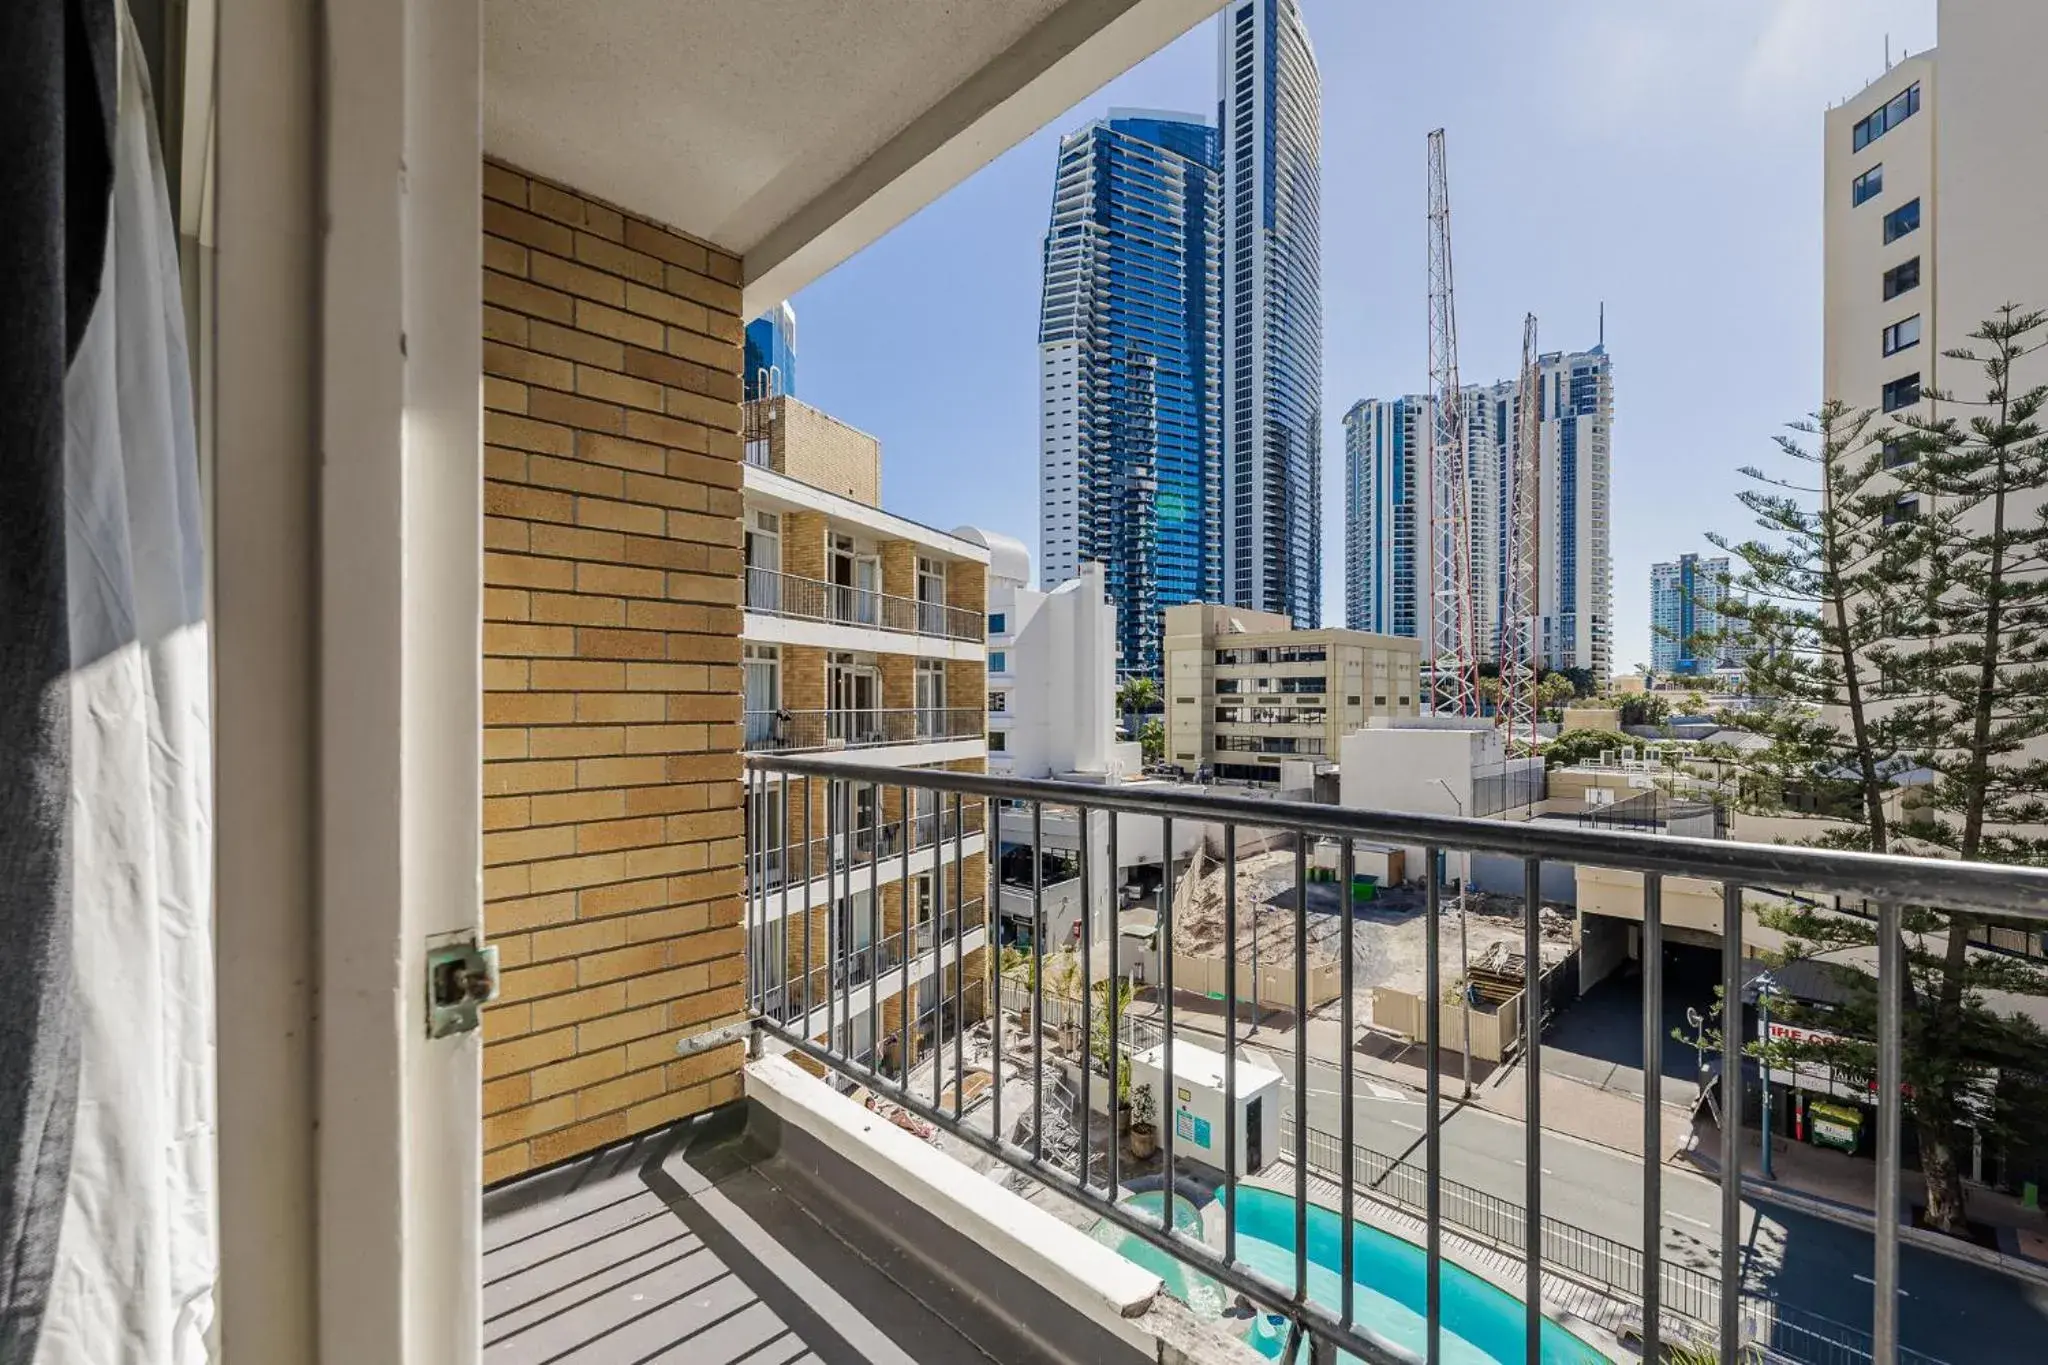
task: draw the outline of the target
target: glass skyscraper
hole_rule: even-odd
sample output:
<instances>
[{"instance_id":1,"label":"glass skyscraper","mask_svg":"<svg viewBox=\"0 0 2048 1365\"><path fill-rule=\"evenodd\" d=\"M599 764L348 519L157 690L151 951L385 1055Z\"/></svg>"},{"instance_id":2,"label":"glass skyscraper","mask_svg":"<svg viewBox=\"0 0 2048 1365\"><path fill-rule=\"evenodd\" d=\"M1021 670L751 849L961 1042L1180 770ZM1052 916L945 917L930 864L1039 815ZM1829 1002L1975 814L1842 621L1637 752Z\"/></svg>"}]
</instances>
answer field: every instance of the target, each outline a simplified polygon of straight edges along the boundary
<instances>
[{"instance_id":1,"label":"glass skyscraper","mask_svg":"<svg viewBox=\"0 0 2048 1365\"><path fill-rule=\"evenodd\" d=\"M1582 667L1603 678L1611 668L1611 574L1608 494L1613 406L1613 366L1603 344L1585 352L1547 353L1539 357L1539 420L1535 618L1529 623L1539 665L1554 668ZM1421 550L1428 542L1432 400L1425 394L1359 402L1345 414L1346 624L1352 628L1420 638L1435 588ZM1497 659L1508 593L1507 534L1520 398L1518 381L1464 387L1475 642L1483 659Z\"/></svg>"},{"instance_id":2,"label":"glass skyscraper","mask_svg":"<svg viewBox=\"0 0 2048 1365\"><path fill-rule=\"evenodd\" d=\"M747 400L754 400L775 395L794 395L796 375L796 321L792 305L784 301L747 325L745 331L743 392Z\"/></svg>"},{"instance_id":3,"label":"glass skyscraper","mask_svg":"<svg viewBox=\"0 0 2048 1365\"><path fill-rule=\"evenodd\" d=\"M1712 674L1717 667L1742 667L1744 651L1718 638L1726 625L1719 608L1723 599L1723 585L1731 570L1727 557L1704 559L1695 554L1681 554L1676 561L1651 565L1652 671L1664 676L1700 676Z\"/></svg>"},{"instance_id":4,"label":"glass skyscraper","mask_svg":"<svg viewBox=\"0 0 2048 1365\"><path fill-rule=\"evenodd\" d=\"M1346 624L1347 628L1419 639L1416 559L1422 539L1418 532L1426 491L1419 483L1427 467L1428 400L1408 397L1390 400L1360 400L1345 414Z\"/></svg>"},{"instance_id":5,"label":"glass skyscraper","mask_svg":"<svg viewBox=\"0 0 2048 1365\"><path fill-rule=\"evenodd\" d=\"M1320 483L1322 323L1320 287L1320 83L1315 58L1296 0L1234 0L1219 19L1219 107L1224 195L1222 488L1226 601L1287 614L1301 628L1321 625Z\"/></svg>"},{"instance_id":6,"label":"glass skyscraper","mask_svg":"<svg viewBox=\"0 0 2048 1365\"><path fill-rule=\"evenodd\" d=\"M1041 320L1041 583L1048 588L1077 575L1082 562L1102 562L1109 596L1118 608L1120 672L1160 676L1164 608L1221 596L1219 449L1220 193L1217 133L1198 117L1115 110L1062 139L1044 251Z\"/></svg>"}]
</instances>

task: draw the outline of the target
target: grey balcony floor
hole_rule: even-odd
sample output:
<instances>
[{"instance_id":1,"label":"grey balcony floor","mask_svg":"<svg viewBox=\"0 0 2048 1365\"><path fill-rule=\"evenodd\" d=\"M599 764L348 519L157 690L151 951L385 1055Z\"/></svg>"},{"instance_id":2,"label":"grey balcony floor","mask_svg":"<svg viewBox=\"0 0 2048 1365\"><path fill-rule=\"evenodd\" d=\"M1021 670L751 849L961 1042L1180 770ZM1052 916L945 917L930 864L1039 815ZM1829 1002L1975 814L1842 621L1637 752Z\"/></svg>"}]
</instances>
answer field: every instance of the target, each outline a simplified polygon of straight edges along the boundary
<instances>
[{"instance_id":1,"label":"grey balcony floor","mask_svg":"<svg viewBox=\"0 0 2048 1365\"><path fill-rule=\"evenodd\" d=\"M930 1363L1049 1362L1062 1358L991 1310L991 1300L941 1271L956 1248L908 1245L901 1218L848 1203L847 1180L820 1174L819 1163L768 1150L744 1129L746 1111L741 1107L491 1191L484 1197L485 1365L688 1361L695 1365L792 1365L796 1362Z\"/></svg>"}]
</instances>

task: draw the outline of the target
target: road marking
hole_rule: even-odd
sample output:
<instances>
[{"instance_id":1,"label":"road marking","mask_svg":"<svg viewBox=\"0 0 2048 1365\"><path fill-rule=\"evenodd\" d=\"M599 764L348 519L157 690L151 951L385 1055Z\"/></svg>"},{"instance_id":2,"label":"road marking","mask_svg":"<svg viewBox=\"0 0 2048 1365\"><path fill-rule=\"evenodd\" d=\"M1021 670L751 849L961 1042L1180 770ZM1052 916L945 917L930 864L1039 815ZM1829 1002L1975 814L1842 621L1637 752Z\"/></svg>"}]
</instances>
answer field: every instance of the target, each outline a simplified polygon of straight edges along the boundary
<instances>
[{"instance_id":1,"label":"road marking","mask_svg":"<svg viewBox=\"0 0 2048 1365\"><path fill-rule=\"evenodd\" d=\"M1875 1280L1861 1273L1852 1274L1852 1279L1875 1287ZM1899 1288L1895 1292L1901 1296L1908 1297L1912 1296L1905 1289Z\"/></svg>"},{"instance_id":2,"label":"road marking","mask_svg":"<svg viewBox=\"0 0 2048 1365\"><path fill-rule=\"evenodd\" d=\"M1712 1232L1717 1227L1714 1223L1672 1211L1666 1210L1666 1215Z\"/></svg>"},{"instance_id":3,"label":"road marking","mask_svg":"<svg viewBox=\"0 0 2048 1365\"><path fill-rule=\"evenodd\" d=\"M1515 1158L1512 1163L1517 1166L1527 1167L1524 1159L1520 1158ZM1555 1172L1547 1168L1539 1168L1541 1174L1548 1176L1554 1176Z\"/></svg>"},{"instance_id":4,"label":"road marking","mask_svg":"<svg viewBox=\"0 0 2048 1365\"><path fill-rule=\"evenodd\" d=\"M1422 1125L1410 1123L1400 1119L1388 1118L1386 1122L1394 1126L1416 1132L1424 1131Z\"/></svg>"}]
</instances>

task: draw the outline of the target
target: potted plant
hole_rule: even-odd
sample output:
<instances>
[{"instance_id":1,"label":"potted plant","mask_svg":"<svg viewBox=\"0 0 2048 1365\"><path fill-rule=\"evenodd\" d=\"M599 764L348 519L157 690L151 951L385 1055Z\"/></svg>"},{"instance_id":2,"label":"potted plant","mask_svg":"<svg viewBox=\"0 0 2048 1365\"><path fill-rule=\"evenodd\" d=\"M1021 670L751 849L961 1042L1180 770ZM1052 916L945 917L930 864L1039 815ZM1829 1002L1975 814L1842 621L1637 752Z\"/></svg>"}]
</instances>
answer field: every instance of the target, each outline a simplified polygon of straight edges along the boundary
<instances>
[{"instance_id":1,"label":"potted plant","mask_svg":"<svg viewBox=\"0 0 2048 1365\"><path fill-rule=\"evenodd\" d=\"M1130 1148L1133 1158L1143 1161L1150 1158L1157 1149L1156 1100L1151 1085L1138 1085L1132 1092L1132 1119L1129 1130Z\"/></svg>"},{"instance_id":2,"label":"potted plant","mask_svg":"<svg viewBox=\"0 0 2048 1365\"><path fill-rule=\"evenodd\" d=\"M1047 955L1043 969L1045 992L1057 1000L1055 1016L1058 1020L1058 1047L1067 1054L1075 1054L1079 1048L1079 1025L1081 964L1077 953L1070 948Z\"/></svg>"}]
</instances>

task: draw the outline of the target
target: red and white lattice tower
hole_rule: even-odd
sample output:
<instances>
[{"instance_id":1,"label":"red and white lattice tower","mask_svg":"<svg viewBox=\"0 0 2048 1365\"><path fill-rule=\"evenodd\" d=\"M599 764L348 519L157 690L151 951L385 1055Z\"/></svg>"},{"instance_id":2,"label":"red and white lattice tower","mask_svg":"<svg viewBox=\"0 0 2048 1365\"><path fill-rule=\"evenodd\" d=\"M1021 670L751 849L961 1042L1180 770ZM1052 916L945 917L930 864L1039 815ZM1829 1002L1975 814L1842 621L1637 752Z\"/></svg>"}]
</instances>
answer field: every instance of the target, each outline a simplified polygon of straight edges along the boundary
<instances>
[{"instance_id":1,"label":"red and white lattice tower","mask_svg":"<svg viewBox=\"0 0 2048 1365\"><path fill-rule=\"evenodd\" d=\"M1425 663L1434 713L1467 716L1481 715L1477 686L1476 629L1472 575L1465 411L1458 373L1448 188L1443 129L1429 133L1429 353L1431 414L1427 568L1431 618L1425 641Z\"/></svg>"},{"instance_id":2,"label":"red and white lattice tower","mask_svg":"<svg viewBox=\"0 0 2048 1365\"><path fill-rule=\"evenodd\" d=\"M1534 627L1540 542L1540 476L1541 402L1537 318L1532 314L1525 316L1522 365L1517 390L1516 428L1509 472L1505 594L1502 610L1499 665L1501 691L1500 720L1507 742L1533 752L1537 707Z\"/></svg>"}]
</instances>

